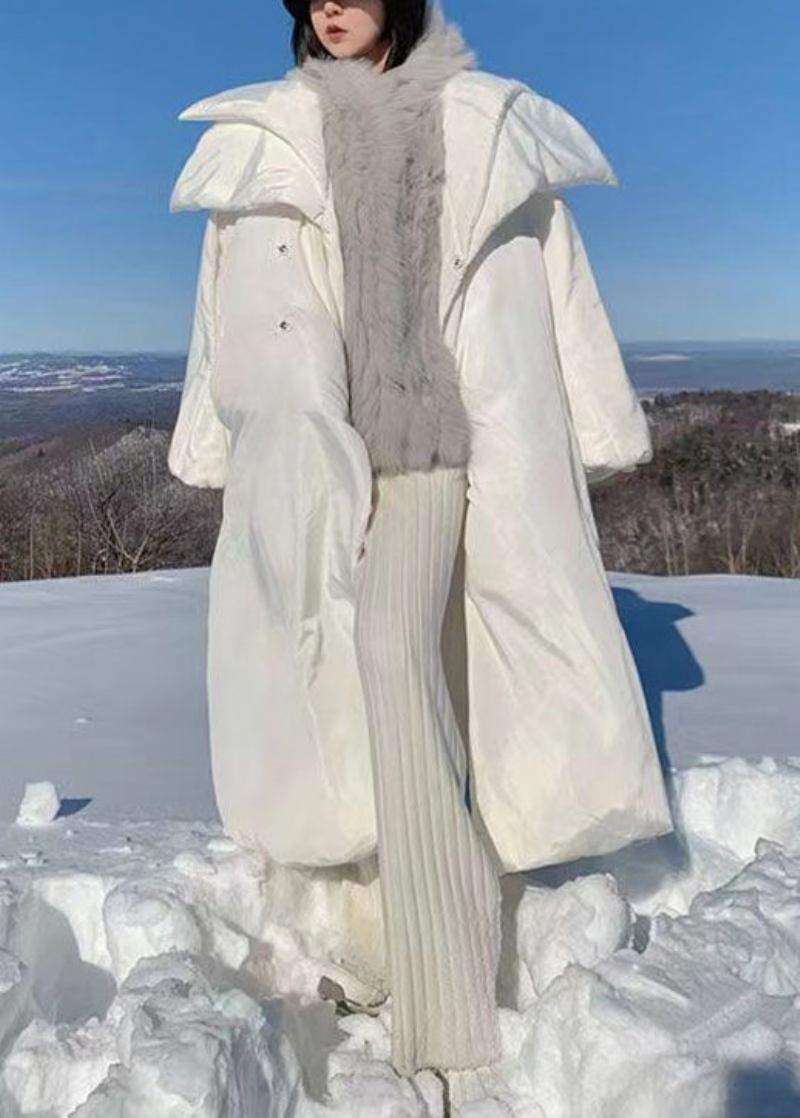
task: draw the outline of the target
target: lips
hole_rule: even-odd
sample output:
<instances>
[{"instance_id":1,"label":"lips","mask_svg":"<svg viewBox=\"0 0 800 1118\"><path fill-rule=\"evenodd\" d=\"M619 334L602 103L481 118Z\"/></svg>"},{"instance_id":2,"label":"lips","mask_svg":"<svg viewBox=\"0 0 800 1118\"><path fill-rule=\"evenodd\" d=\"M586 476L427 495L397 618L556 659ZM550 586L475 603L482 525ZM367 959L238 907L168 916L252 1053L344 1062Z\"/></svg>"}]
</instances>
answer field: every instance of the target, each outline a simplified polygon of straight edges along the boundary
<instances>
[{"instance_id":1,"label":"lips","mask_svg":"<svg viewBox=\"0 0 800 1118\"><path fill-rule=\"evenodd\" d=\"M330 25L327 29L328 34L343 32L347 30L342 27L338 25Z\"/></svg>"}]
</instances>

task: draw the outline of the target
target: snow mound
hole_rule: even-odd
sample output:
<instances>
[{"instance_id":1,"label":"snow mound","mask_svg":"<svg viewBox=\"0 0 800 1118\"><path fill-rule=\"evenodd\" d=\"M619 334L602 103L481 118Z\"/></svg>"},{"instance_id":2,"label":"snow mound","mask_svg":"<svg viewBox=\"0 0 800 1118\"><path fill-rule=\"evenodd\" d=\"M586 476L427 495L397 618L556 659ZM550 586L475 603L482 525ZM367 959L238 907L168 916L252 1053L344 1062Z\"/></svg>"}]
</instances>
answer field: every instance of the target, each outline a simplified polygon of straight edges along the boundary
<instances>
[{"instance_id":1,"label":"snow mound","mask_svg":"<svg viewBox=\"0 0 800 1118\"><path fill-rule=\"evenodd\" d=\"M384 991L379 884L373 863L336 870L306 871L277 866L226 838L215 824L129 822L126 826L58 819L32 842L25 828L9 828L0 888L0 1114L76 1118L178 1116L248 1118L252 1115L444 1115L443 1083L430 1070L402 1079L390 1067L391 998ZM710 762L675 776L677 833L594 861L592 868L555 867L563 880L547 882L548 871L504 877L504 956L499 987L505 1058L497 1067L449 1076L453 1112L473 1118L510 1114L554 1118L696 1118L747 1111L747 1098L770 1099L778 1116L800 1111L800 765L734 760ZM317 992L325 974L380 1003L375 1011L341 1016Z\"/></svg>"},{"instance_id":2,"label":"snow mound","mask_svg":"<svg viewBox=\"0 0 800 1118\"><path fill-rule=\"evenodd\" d=\"M51 823L58 813L60 806L60 799L51 781L27 782L15 823L24 826L41 826Z\"/></svg>"}]
</instances>

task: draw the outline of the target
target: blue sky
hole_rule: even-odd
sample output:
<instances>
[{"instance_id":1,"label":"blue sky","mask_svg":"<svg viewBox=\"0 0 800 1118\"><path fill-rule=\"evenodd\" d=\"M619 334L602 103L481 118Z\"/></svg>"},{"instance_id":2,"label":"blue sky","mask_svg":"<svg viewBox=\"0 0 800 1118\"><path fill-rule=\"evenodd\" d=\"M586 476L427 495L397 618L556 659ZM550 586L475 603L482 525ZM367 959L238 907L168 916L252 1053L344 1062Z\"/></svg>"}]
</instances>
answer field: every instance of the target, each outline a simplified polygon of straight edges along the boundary
<instances>
[{"instance_id":1,"label":"blue sky","mask_svg":"<svg viewBox=\"0 0 800 1118\"><path fill-rule=\"evenodd\" d=\"M507 0L500 6L477 0L441 0L445 16L459 24L482 68L519 79L568 108L594 135L622 180L620 187L578 187L568 193L616 333L621 341L800 337L800 209L798 205L800 72L796 58L800 21L798 0L586 0ZM205 125L176 121L178 112L196 98L228 87L281 77L293 63L288 46L290 21L280 0L241 0L235 5L193 0L1 0L0 16L0 351L47 349L185 350L204 215L167 212L172 183Z\"/></svg>"}]
</instances>

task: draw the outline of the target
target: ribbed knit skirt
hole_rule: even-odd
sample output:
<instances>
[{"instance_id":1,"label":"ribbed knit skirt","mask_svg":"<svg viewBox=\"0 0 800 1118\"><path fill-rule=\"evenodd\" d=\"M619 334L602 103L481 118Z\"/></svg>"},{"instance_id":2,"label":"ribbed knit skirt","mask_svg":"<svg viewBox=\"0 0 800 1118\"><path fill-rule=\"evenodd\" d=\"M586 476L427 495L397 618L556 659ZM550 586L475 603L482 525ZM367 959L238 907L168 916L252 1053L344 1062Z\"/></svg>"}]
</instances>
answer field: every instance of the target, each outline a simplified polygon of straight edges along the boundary
<instances>
[{"instance_id":1,"label":"ribbed knit skirt","mask_svg":"<svg viewBox=\"0 0 800 1118\"><path fill-rule=\"evenodd\" d=\"M466 470L462 467L442 467L429 471L374 475L375 504L363 554L356 566L355 647L365 698L371 743L377 823L378 855L392 1019L392 1062L399 1073L408 1075L423 1067L458 1069L492 1064L500 1054L495 988L500 948L500 893L497 869L474 824L467 797L467 757L446 682L439 643L466 503Z\"/></svg>"}]
</instances>

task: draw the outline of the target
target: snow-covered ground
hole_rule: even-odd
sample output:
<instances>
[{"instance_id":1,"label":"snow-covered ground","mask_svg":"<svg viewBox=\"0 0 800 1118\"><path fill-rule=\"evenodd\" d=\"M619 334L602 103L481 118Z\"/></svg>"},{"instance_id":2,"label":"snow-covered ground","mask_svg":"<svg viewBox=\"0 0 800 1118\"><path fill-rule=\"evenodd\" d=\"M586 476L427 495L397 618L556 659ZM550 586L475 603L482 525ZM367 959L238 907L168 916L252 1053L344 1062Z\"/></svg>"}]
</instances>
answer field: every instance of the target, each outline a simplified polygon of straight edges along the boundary
<instances>
[{"instance_id":1,"label":"snow-covered ground","mask_svg":"<svg viewBox=\"0 0 800 1118\"><path fill-rule=\"evenodd\" d=\"M430 1071L401 1080L388 1061L391 998L375 1013L339 1017L316 990L323 974L341 981L349 959L365 950L354 931L380 942L378 882L371 864L344 878L336 870L312 874L271 866L226 839L215 819L207 756L203 678L207 569L0 585L0 1116L99 1118L444 1115L442 1084ZM642 677L662 753L669 760L676 833L610 856L505 878L505 940L500 986L506 1059L493 1075L452 1077L452 1109L467 1118L509 1114L550 1118L747 1118L800 1115L800 718L800 582L719 576L677 578L611 575L612 586Z\"/></svg>"}]
</instances>

